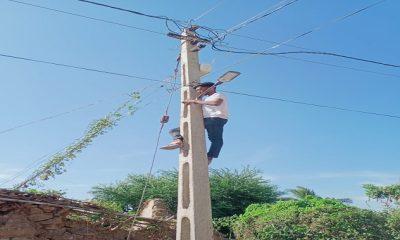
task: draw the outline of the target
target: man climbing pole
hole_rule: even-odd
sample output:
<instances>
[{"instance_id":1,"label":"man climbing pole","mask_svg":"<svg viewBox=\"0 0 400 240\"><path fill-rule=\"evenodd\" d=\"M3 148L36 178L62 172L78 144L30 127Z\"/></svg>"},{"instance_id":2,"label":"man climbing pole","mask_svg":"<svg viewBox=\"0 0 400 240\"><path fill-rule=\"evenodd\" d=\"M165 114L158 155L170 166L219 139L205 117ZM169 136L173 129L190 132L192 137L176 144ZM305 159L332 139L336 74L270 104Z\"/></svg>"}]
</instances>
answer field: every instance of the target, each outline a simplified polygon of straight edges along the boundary
<instances>
[{"instance_id":1,"label":"man climbing pole","mask_svg":"<svg viewBox=\"0 0 400 240\"><path fill-rule=\"evenodd\" d=\"M202 98L201 100L186 100L182 102L185 104L198 104L202 106L204 122L204 126L207 132L209 139L211 143L209 150L207 154L208 160L209 165L214 158L218 158L221 149L223 145L223 129L228 120L228 105L226 96L220 93L216 92L216 84L209 82L203 82L205 83L200 83L193 87ZM174 139L171 143L161 148L165 150L169 150L181 148L183 147L184 139L180 133L180 128L175 128L169 131Z\"/></svg>"}]
</instances>

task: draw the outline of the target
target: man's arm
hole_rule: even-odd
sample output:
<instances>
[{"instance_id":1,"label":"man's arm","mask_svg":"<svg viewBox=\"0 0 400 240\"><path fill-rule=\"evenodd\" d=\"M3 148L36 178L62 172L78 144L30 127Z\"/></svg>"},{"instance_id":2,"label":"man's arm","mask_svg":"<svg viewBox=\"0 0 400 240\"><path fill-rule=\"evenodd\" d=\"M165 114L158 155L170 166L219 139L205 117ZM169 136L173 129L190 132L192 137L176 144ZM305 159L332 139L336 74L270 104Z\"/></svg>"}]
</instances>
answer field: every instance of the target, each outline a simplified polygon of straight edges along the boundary
<instances>
[{"instance_id":1,"label":"man's arm","mask_svg":"<svg viewBox=\"0 0 400 240\"><path fill-rule=\"evenodd\" d=\"M222 104L223 100L222 98L216 98L218 99L208 101L196 100L184 100L183 103L188 104L194 103L195 104L203 105L218 106Z\"/></svg>"}]
</instances>

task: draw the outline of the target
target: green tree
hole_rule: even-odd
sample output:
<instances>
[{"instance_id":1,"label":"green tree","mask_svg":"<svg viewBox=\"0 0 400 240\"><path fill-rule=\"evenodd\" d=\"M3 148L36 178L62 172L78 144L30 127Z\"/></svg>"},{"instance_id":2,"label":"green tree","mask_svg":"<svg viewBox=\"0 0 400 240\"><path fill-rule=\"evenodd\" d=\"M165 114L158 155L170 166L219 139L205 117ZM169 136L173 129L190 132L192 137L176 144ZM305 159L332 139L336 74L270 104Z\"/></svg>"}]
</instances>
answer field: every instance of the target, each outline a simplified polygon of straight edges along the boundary
<instances>
[{"instance_id":1,"label":"green tree","mask_svg":"<svg viewBox=\"0 0 400 240\"><path fill-rule=\"evenodd\" d=\"M277 187L270 184L270 182L262 178L260 171L246 167L242 170L216 169L210 171L211 198L212 204L213 217L218 218L242 213L247 206L253 203L270 203L275 201L280 194L277 190ZM125 180L114 184L95 186L91 192L96 200L101 201L112 202L116 204L125 211L135 210L139 202L146 179L146 175L129 175ZM178 173L175 169L171 171L163 171L151 177L144 199L159 198L164 200L172 212L176 212L177 203Z\"/></svg>"},{"instance_id":2,"label":"green tree","mask_svg":"<svg viewBox=\"0 0 400 240\"><path fill-rule=\"evenodd\" d=\"M399 206L400 204L400 184L396 184L384 186L378 186L371 184L364 184L363 187L367 196L372 199L374 199L382 203L386 206L395 205Z\"/></svg>"},{"instance_id":3,"label":"green tree","mask_svg":"<svg viewBox=\"0 0 400 240\"><path fill-rule=\"evenodd\" d=\"M289 189L288 192L292 194L294 197L294 199L290 197L284 197L280 199L282 200L286 200L303 199L307 197L308 196L320 197L311 189L305 187L299 186L297 186L297 187L293 189ZM326 199L335 199L342 202L343 203L349 204L353 202L350 198L329 198L329 197Z\"/></svg>"},{"instance_id":4,"label":"green tree","mask_svg":"<svg viewBox=\"0 0 400 240\"><path fill-rule=\"evenodd\" d=\"M303 199L308 196L317 196L315 192L312 190L308 188L300 186L297 186L297 187L293 189L289 189L288 191L297 199Z\"/></svg>"},{"instance_id":5,"label":"green tree","mask_svg":"<svg viewBox=\"0 0 400 240\"><path fill-rule=\"evenodd\" d=\"M270 203L275 202L281 193L278 191L276 186L270 184L268 180L263 179L260 171L246 167L239 171L237 170L223 169L211 170L210 175L211 193L211 197L213 209L213 217L219 218L243 213L246 207L254 203Z\"/></svg>"},{"instance_id":6,"label":"green tree","mask_svg":"<svg viewBox=\"0 0 400 240\"><path fill-rule=\"evenodd\" d=\"M370 198L382 203L386 207L385 212L387 216L387 221L386 225L389 229L391 236L392 234L392 239L400 239L400 207L399 209L400 203L400 184L395 184L384 186L378 186L371 184L364 184L363 187L367 196Z\"/></svg>"},{"instance_id":7,"label":"green tree","mask_svg":"<svg viewBox=\"0 0 400 240\"><path fill-rule=\"evenodd\" d=\"M359 239L370 240L393 239L390 235L388 229L385 224L386 222L385 215L371 211L348 206L337 200L331 199L325 199L311 196L307 196L303 199L298 200L280 201L274 204L255 204L248 207L243 215L239 216L237 221L234 224L234 231L237 239L256 240L268 240L279 239L286 240L305 239L309 240L314 239Z\"/></svg>"},{"instance_id":8,"label":"green tree","mask_svg":"<svg viewBox=\"0 0 400 240\"><path fill-rule=\"evenodd\" d=\"M91 192L94 196L94 200L113 203L117 205L126 212L136 210L140 200L143 189L147 180L147 175L143 174L128 175L126 179L115 184L101 185L93 187ZM168 207L172 210L176 209L177 201L177 186L178 172L175 170L171 171L162 171L158 174L151 177L145 194L144 199L160 198L164 200Z\"/></svg>"}]
</instances>

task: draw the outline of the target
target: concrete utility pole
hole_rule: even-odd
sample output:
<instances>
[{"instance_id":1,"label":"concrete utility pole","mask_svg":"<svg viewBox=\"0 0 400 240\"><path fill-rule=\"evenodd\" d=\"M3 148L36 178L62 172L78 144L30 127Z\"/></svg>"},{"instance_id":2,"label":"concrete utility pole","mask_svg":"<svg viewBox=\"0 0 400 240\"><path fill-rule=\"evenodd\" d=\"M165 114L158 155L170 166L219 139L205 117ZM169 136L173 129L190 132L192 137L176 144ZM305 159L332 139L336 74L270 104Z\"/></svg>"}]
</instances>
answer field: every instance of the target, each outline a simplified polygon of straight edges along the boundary
<instances>
[{"instance_id":1,"label":"concrete utility pole","mask_svg":"<svg viewBox=\"0 0 400 240\"><path fill-rule=\"evenodd\" d=\"M193 104L189 105L183 104L181 106L180 124L181 134L184 138L185 147L181 151L179 158L179 174L178 197L177 222L177 229L176 240L211 240L213 237L210 190L208 170L208 163L206 153L204 126L202 109L200 105ZM185 29L182 35L181 54L181 100L195 99L197 95L192 86L200 81L201 74L198 56L198 51L193 51L194 47L193 42L188 40L193 34L193 30Z\"/></svg>"}]
</instances>

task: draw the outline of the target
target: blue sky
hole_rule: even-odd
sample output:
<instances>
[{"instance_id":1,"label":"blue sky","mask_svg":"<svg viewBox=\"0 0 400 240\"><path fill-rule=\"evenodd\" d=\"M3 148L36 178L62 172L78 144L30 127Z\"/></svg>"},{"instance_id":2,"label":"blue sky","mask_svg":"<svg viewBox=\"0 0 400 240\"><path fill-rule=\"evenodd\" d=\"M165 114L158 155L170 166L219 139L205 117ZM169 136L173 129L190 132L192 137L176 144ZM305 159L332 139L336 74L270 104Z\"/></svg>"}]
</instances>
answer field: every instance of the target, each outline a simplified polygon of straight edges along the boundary
<instances>
[{"instance_id":1,"label":"blue sky","mask_svg":"<svg viewBox=\"0 0 400 240\"><path fill-rule=\"evenodd\" d=\"M359 207L375 207L374 203L366 204L361 185L365 183L388 184L398 182L400 166L399 139L400 131L398 119L344 112L228 94L231 116L225 130L225 145L220 157L213 162L213 168L240 168L247 165L261 169L264 175L282 190L300 185L311 188L324 197L351 197ZM105 99L99 104L55 119L46 121L0 135L1 156L0 167L0 179L8 179L45 154L53 153L82 135L88 123L110 112L126 98L123 94L149 85L146 81L26 62L0 57L1 80L0 109L0 130ZM150 33L66 15L2 0L0 4L1 37L0 42L0 53L52 61L160 79L164 79L172 74L179 43L173 39ZM230 69L242 72L241 77L221 89L329 105L400 115L400 77L382 75L320 65L263 55L246 61ZM128 173L144 173L148 171L161 116L168 97L166 90L159 90L152 95L150 105L123 121L115 129L100 137L75 160L68 164L66 173L44 184L46 188L65 189L69 198L90 199L88 192L92 186L122 180ZM400 46L400 34L398 29L400 1L389 0L346 20L330 25L292 43L299 46L399 64ZM291 6L242 29L236 33L275 41L282 41L374 2L364 0L336 1L300 0ZM105 19L163 32L167 31L163 22L73 1L53 1L37 0L30 3ZM154 1L106 1L102 2L149 13L183 19L195 18L219 1ZM211 27L227 29L271 6L278 1L253 1L226 0L197 23ZM299 58L396 75L400 75L398 69L330 57L298 55ZM212 81L219 74L218 70L247 56L215 52L208 47L201 51L200 58L203 63L211 63L217 72L203 80ZM155 166L157 170L177 168L177 152L160 151ZM253 49L266 49L271 44L230 36L226 39L232 46ZM167 128L178 124L179 98L175 95L171 110L171 120ZM27 175L29 171L12 182L1 187L10 187ZM171 140L165 131L160 142L166 143ZM279 47L282 51L294 49L287 47Z\"/></svg>"}]
</instances>

